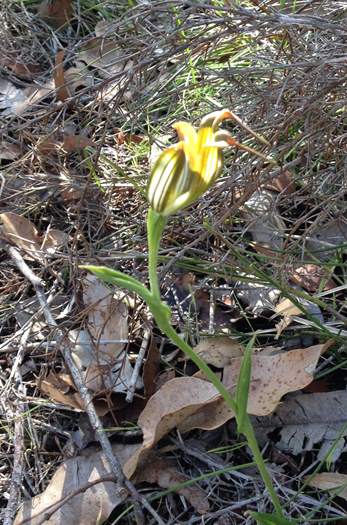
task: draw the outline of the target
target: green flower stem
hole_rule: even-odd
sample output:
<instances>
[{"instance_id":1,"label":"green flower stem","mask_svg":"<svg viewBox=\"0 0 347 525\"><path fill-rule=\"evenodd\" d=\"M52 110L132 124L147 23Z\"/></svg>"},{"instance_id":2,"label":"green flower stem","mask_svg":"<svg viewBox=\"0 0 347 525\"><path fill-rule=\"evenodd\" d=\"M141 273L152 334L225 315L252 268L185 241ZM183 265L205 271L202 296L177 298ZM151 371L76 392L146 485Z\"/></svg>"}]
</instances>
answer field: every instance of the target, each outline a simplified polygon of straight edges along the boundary
<instances>
[{"instance_id":1,"label":"green flower stem","mask_svg":"<svg viewBox=\"0 0 347 525\"><path fill-rule=\"evenodd\" d=\"M170 340L188 356L205 375L208 380L213 384L225 401L232 412L237 416L238 408L235 400L230 393L217 376L206 363L194 352L193 348L180 337L171 324L167 306L161 302L159 281L157 272L158 252L162 233L166 223L166 219L150 209L148 215L148 238L149 260L149 275L152 299L149 306L159 328ZM242 432L245 436L265 485L270 496L277 515L283 517L280 501L276 493L257 442L253 427L248 414L243 417L242 427Z\"/></svg>"},{"instance_id":2,"label":"green flower stem","mask_svg":"<svg viewBox=\"0 0 347 525\"><path fill-rule=\"evenodd\" d=\"M210 368L194 351L177 333L171 325L165 314L160 314L152 309L152 313L159 327L164 334L191 359L205 375L208 380L213 384L225 401L228 406L234 414L237 414L237 407L235 401L230 393L217 376ZM245 436L265 485L273 503L276 512L279 516L283 516L281 508L281 504L273 486L272 481L267 469L256 439L252 424L247 413L243 421L243 433Z\"/></svg>"},{"instance_id":3,"label":"green flower stem","mask_svg":"<svg viewBox=\"0 0 347 525\"><path fill-rule=\"evenodd\" d=\"M151 292L154 298L160 302L161 301L159 281L157 273L158 259L158 252L163 231L167 222L166 218L149 208L148 212L147 221L148 250L148 256L149 276Z\"/></svg>"}]
</instances>

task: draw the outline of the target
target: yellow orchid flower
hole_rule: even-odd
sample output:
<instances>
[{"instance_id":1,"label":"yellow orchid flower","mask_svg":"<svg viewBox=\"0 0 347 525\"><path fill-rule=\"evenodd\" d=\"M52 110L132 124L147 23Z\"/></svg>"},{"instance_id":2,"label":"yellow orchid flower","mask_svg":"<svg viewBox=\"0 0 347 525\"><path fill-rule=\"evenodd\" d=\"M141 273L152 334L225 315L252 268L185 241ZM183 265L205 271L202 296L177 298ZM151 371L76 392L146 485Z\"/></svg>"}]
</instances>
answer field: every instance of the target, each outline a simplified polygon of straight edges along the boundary
<instances>
[{"instance_id":1,"label":"yellow orchid flower","mask_svg":"<svg viewBox=\"0 0 347 525\"><path fill-rule=\"evenodd\" d=\"M232 145L236 146L256 154L264 158L262 154L235 141L227 131L218 131L220 123L226 119L234 119L262 142L268 144L263 138L256 134L249 128L231 111L225 109L208 114L202 120L197 132L191 124L184 122L177 122L173 126L177 133L180 140L177 144L166 149L161 153L153 168L147 191L148 199L152 209L162 216L168 216L186 207L196 201L215 181L222 171L223 163L222 148Z\"/></svg>"},{"instance_id":2,"label":"yellow orchid flower","mask_svg":"<svg viewBox=\"0 0 347 525\"><path fill-rule=\"evenodd\" d=\"M164 150L160 155L153 168L147 191L149 203L156 212L164 216L170 215L186 207L198 199L213 183L221 172L223 161L221 149L225 146L225 142L219 145L216 139L219 123L230 115L227 109L209 114L202 119L198 132L188 122L178 122L173 125L181 142Z\"/></svg>"}]
</instances>

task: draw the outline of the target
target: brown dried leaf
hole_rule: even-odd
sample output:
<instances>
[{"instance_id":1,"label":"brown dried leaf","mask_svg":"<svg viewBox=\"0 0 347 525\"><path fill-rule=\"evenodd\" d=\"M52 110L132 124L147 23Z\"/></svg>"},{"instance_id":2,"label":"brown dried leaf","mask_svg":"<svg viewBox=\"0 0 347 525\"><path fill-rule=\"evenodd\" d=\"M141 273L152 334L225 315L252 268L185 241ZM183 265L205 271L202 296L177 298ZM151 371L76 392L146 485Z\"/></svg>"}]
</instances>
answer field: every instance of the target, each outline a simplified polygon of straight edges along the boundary
<instances>
[{"instance_id":1,"label":"brown dried leaf","mask_svg":"<svg viewBox=\"0 0 347 525\"><path fill-rule=\"evenodd\" d=\"M25 502L17 514L13 525L21 525L25 519L31 525L39 525L44 517L45 513L52 513L61 500L80 490L79 494L68 500L53 513L50 518L43 521L47 525L81 525L101 523L105 521L114 508L122 502L126 496L118 496L116 483L109 481L95 484L83 492L83 487L89 482L95 481L110 473L108 464L102 452L95 452L95 449L86 449L83 454L66 461L58 468L44 492ZM113 450L122 464L134 453L138 445L124 444L113 445Z\"/></svg>"},{"instance_id":2,"label":"brown dried leaf","mask_svg":"<svg viewBox=\"0 0 347 525\"><path fill-rule=\"evenodd\" d=\"M128 308L120 297L116 298L113 292L92 275L87 275L83 282L83 301L88 313L87 330L70 332L70 339L75 345L72 355L76 363L82 370L86 385L95 392L108 389L118 392L126 391L132 374L132 368L127 356L123 353L125 345L123 341L128 339ZM100 340L107 340L107 343L100 343Z\"/></svg>"},{"instance_id":3,"label":"brown dried leaf","mask_svg":"<svg viewBox=\"0 0 347 525\"><path fill-rule=\"evenodd\" d=\"M63 102L71 96L69 91L65 80L63 60L64 60L65 52L64 50L60 50L57 54L55 60L55 66L53 74L54 81L56 90L56 94L57 100Z\"/></svg>"},{"instance_id":4,"label":"brown dried leaf","mask_svg":"<svg viewBox=\"0 0 347 525\"><path fill-rule=\"evenodd\" d=\"M276 334L275 338L277 341L280 337L282 333L292 322L292 317L285 315L284 315L282 319L275 325L276 329Z\"/></svg>"},{"instance_id":5,"label":"brown dried leaf","mask_svg":"<svg viewBox=\"0 0 347 525\"><path fill-rule=\"evenodd\" d=\"M154 394L156 387L156 379L159 373L160 361L160 353L156 343L151 336L151 341L149 346L146 360L143 367L143 372L144 394L147 400Z\"/></svg>"},{"instance_id":6,"label":"brown dried leaf","mask_svg":"<svg viewBox=\"0 0 347 525\"><path fill-rule=\"evenodd\" d=\"M80 135L65 135L63 141L63 147L66 152L71 152L85 148L89 146L93 147L94 145L95 147L95 142L88 138Z\"/></svg>"},{"instance_id":7,"label":"brown dried leaf","mask_svg":"<svg viewBox=\"0 0 347 525\"><path fill-rule=\"evenodd\" d=\"M137 134L124 133L121 129L118 131L116 130L115 140L117 144L118 145L122 145L125 143L133 143L137 144L141 143L144 139L144 136L136 135Z\"/></svg>"},{"instance_id":8,"label":"brown dried leaf","mask_svg":"<svg viewBox=\"0 0 347 525\"><path fill-rule=\"evenodd\" d=\"M7 240L18 247L20 250L24 250L24 257L31 260L36 259L41 259L44 253L50 254L55 253L56 249L63 245L67 241L68 237L65 233L55 229L50 229L45 236L40 236L35 226L29 220L24 217L12 212L5 212L0 215L2 223L2 233Z\"/></svg>"},{"instance_id":9,"label":"brown dried leaf","mask_svg":"<svg viewBox=\"0 0 347 525\"><path fill-rule=\"evenodd\" d=\"M193 350L207 363L219 368L223 368L231 363L232 359L236 357L242 357L244 349L240 343L227 337L212 337L201 340Z\"/></svg>"},{"instance_id":10,"label":"brown dried leaf","mask_svg":"<svg viewBox=\"0 0 347 525\"><path fill-rule=\"evenodd\" d=\"M100 74L105 78L108 78L131 67L132 63L124 54L124 52L117 42L101 37L97 37L90 40L83 46L79 52L79 59L85 62L90 67L98 68Z\"/></svg>"},{"instance_id":11,"label":"brown dried leaf","mask_svg":"<svg viewBox=\"0 0 347 525\"><path fill-rule=\"evenodd\" d=\"M1 141L0 146L0 159L7 160L14 160L18 158L22 154L22 150L20 146L6 141Z\"/></svg>"},{"instance_id":12,"label":"brown dried leaf","mask_svg":"<svg viewBox=\"0 0 347 525\"><path fill-rule=\"evenodd\" d=\"M19 61L15 58L14 53L9 54L11 55L5 56L0 56L0 65L6 67L12 71L16 76L27 79L31 79L42 72L41 68L38 64L28 63L24 63Z\"/></svg>"},{"instance_id":13,"label":"brown dried leaf","mask_svg":"<svg viewBox=\"0 0 347 525\"><path fill-rule=\"evenodd\" d=\"M289 170L285 170L275 177L269 182L265 183L263 187L269 190L278 192L284 195L288 195L295 192L295 184L294 179L292 174Z\"/></svg>"},{"instance_id":14,"label":"brown dried leaf","mask_svg":"<svg viewBox=\"0 0 347 525\"><path fill-rule=\"evenodd\" d=\"M177 470L174 462L162 457L155 453L151 452L144 466L135 476L134 481L135 483L146 482L156 484L162 488L166 489L170 489L189 480L187 476ZM173 489L179 494L187 499L187 500L198 513L203 514L207 513L211 509L207 498L207 494L197 485Z\"/></svg>"},{"instance_id":15,"label":"brown dried leaf","mask_svg":"<svg viewBox=\"0 0 347 525\"><path fill-rule=\"evenodd\" d=\"M133 457L126 464L127 471L132 475L135 471L140 460L143 462L149 451L161 438L191 415L215 398L218 397L218 393L212 384L202 379L191 377L179 377L171 380L164 384L149 400L138 420L138 424L143 432L143 441L142 445Z\"/></svg>"},{"instance_id":16,"label":"brown dried leaf","mask_svg":"<svg viewBox=\"0 0 347 525\"><path fill-rule=\"evenodd\" d=\"M25 254L28 259L34 259L40 250L40 237L36 228L29 220L24 217L12 212L5 212L0 214L0 218L2 222L2 232L11 244L15 244L19 249L24 250Z\"/></svg>"},{"instance_id":17,"label":"brown dried leaf","mask_svg":"<svg viewBox=\"0 0 347 525\"><path fill-rule=\"evenodd\" d=\"M38 14L45 22L51 26L56 29L62 28L65 24L69 23L73 15L73 7L72 0L43 0L36 10L38 10Z\"/></svg>"},{"instance_id":18,"label":"brown dried leaf","mask_svg":"<svg viewBox=\"0 0 347 525\"><path fill-rule=\"evenodd\" d=\"M302 314L302 310L295 305L294 305L290 299L286 298L282 300L275 306L274 310L278 315L289 316L289 317Z\"/></svg>"},{"instance_id":19,"label":"brown dried leaf","mask_svg":"<svg viewBox=\"0 0 347 525\"><path fill-rule=\"evenodd\" d=\"M248 408L249 414L261 416L266 415L272 412L286 393L295 391L305 387L312 381L315 368L320 355L326 349L326 345L318 345L303 349L299 349L272 355L253 354L252 361L251 382L249 391ZM204 407L180 425L181 431L187 431L197 427L207 430L217 428L235 415L225 404L223 399L219 398ZM233 393L237 383L242 358L235 358L230 365L224 369L223 382Z\"/></svg>"},{"instance_id":20,"label":"brown dried leaf","mask_svg":"<svg viewBox=\"0 0 347 525\"><path fill-rule=\"evenodd\" d=\"M207 430L219 427L234 416L233 412L228 408L213 385L206 380L195 377L179 377L165 383L149 400L138 420L138 425L143 429L143 441L142 445L127 463L127 468L130 473L134 473L139 464L143 464L151 448L166 434L176 427L183 431L199 428ZM248 404L248 413L256 415L265 415L271 413L286 393L303 388L312 381L315 368L321 352L325 350L326 345L317 345L309 348L295 350L274 355L253 355L252 360L252 369L250 390ZM234 358L229 366L225 367L223 381L232 393L235 389L240 369L242 358Z\"/></svg>"},{"instance_id":21,"label":"brown dried leaf","mask_svg":"<svg viewBox=\"0 0 347 525\"><path fill-rule=\"evenodd\" d=\"M323 472L316 475L311 479L309 477L308 484L309 486L330 492L332 495L336 495L346 500L347 502L347 475L334 472Z\"/></svg>"},{"instance_id":22,"label":"brown dried leaf","mask_svg":"<svg viewBox=\"0 0 347 525\"><path fill-rule=\"evenodd\" d=\"M290 279L296 284L309 291L314 293L321 288L323 282L324 284L323 290L328 290L335 287L335 282L331 279L329 279L330 273L326 269L315 264L305 264L292 270L289 275Z\"/></svg>"},{"instance_id":23,"label":"brown dried leaf","mask_svg":"<svg viewBox=\"0 0 347 525\"><path fill-rule=\"evenodd\" d=\"M54 153L70 153L84 148L90 146L95 146L95 142L87 137L80 135L76 135L64 134L61 136L57 133L40 141L37 145L37 149L40 153L44 155L48 155Z\"/></svg>"},{"instance_id":24,"label":"brown dried leaf","mask_svg":"<svg viewBox=\"0 0 347 525\"><path fill-rule=\"evenodd\" d=\"M77 392L73 391L70 392L71 388L71 385L65 374L57 374L50 373L46 378L39 383L39 387L41 391L48 395L51 399L57 402L74 408L78 411L84 411L84 406L80 396Z\"/></svg>"}]
</instances>

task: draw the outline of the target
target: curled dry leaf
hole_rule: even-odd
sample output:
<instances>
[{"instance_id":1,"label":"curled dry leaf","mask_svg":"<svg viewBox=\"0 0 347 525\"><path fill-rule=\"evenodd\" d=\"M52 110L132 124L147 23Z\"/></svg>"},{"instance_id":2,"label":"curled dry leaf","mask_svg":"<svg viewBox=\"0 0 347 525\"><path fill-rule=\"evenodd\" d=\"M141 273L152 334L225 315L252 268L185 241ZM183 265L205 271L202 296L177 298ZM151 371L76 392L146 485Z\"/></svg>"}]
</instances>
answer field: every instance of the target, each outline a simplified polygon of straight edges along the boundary
<instances>
[{"instance_id":1,"label":"curled dry leaf","mask_svg":"<svg viewBox=\"0 0 347 525\"><path fill-rule=\"evenodd\" d=\"M76 135L64 134L60 137L58 133L50 137L40 140L39 144L37 145L37 149L41 154L48 155L52 153L69 153L83 149L89 146L94 147L96 143L87 137L80 135Z\"/></svg>"},{"instance_id":2,"label":"curled dry leaf","mask_svg":"<svg viewBox=\"0 0 347 525\"><path fill-rule=\"evenodd\" d=\"M51 517L44 521L45 525L81 525L103 523L115 507L123 501L126 497L118 495L116 485L113 481L100 482L84 490L87 483L93 482L109 474L109 468L106 460L102 452L97 452L93 449L87 449L84 454L66 461L58 468L44 492L25 502L17 514L13 525L21 525L25 519L31 525L40 525L45 514L50 513ZM113 445L114 452L123 465L136 449L137 445L126 444ZM77 494L63 503L63 498L69 498L72 494Z\"/></svg>"},{"instance_id":3,"label":"curled dry leaf","mask_svg":"<svg viewBox=\"0 0 347 525\"><path fill-rule=\"evenodd\" d=\"M276 324L276 339L279 339L282 333L292 322L292 316L297 316L303 314L302 310L297 306L293 304L291 300L287 298L285 298L278 303L274 309L277 315L281 315L282 319Z\"/></svg>"},{"instance_id":4,"label":"curled dry leaf","mask_svg":"<svg viewBox=\"0 0 347 525\"><path fill-rule=\"evenodd\" d=\"M302 314L302 310L297 306L289 299L285 298L278 303L274 309L276 313L276 314L290 317L296 315L300 315Z\"/></svg>"},{"instance_id":5,"label":"curled dry leaf","mask_svg":"<svg viewBox=\"0 0 347 525\"><path fill-rule=\"evenodd\" d=\"M57 54L55 60L55 66L54 70L53 75L56 91L57 100L63 102L71 96L67 85L66 84L64 73L64 67L63 62L65 54L65 50L60 50Z\"/></svg>"},{"instance_id":6,"label":"curled dry leaf","mask_svg":"<svg viewBox=\"0 0 347 525\"><path fill-rule=\"evenodd\" d=\"M124 351L125 345L128 335L128 308L122 300L122 294L116 297L112 291L101 283L97 278L88 274L83 281L83 301L88 313L87 322L88 330L71 331L69 337L74 346L72 354L76 363L82 371L87 387L96 392L108 389L117 392L126 392L132 373L132 368L127 356Z\"/></svg>"},{"instance_id":7,"label":"curled dry leaf","mask_svg":"<svg viewBox=\"0 0 347 525\"><path fill-rule=\"evenodd\" d=\"M173 379L164 384L149 400L138 420L138 424L143 432L143 442L141 446L127 463L126 466L127 470L130 474L134 473L139 462L143 463L149 452L158 441L187 418L212 400L218 397L218 393L212 384L201 379L192 377L183 377Z\"/></svg>"},{"instance_id":8,"label":"curled dry leaf","mask_svg":"<svg viewBox=\"0 0 347 525\"><path fill-rule=\"evenodd\" d=\"M300 286L310 292L316 292L319 290L328 290L335 287L335 283L330 277L330 272L326 270L326 269L315 264L303 264L294 269L291 270L289 276L292 281L296 284Z\"/></svg>"},{"instance_id":9,"label":"curled dry leaf","mask_svg":"<svg viewBox=\"0 0 347 525\"><path fill-rule=\"evenodd\" d=\"M80 135L65 135L63 139L63 149L67 152L71 152L89 147L95 147L95 142L88 138Z\"/></svg>"},{"instance_id":10,"label":"curled dry leaf","mask_svg":"<svg viewBox=\"0 0 347 525\"><path fill-rule=\"evenodd\" d=\"M120 48L119 44L114 41L100 37L96 37L85 44L80 50L77 57L89 66L98 69L100 74L105 78L109 78L114 75L132 67L132 63L124 54L124 50Z\"/></svg>"},{"instance_id":11,"label":"curled dry leaf","mask_svg":"<svg viewBox=\"0 0 347 525\"><path fill-rule=\"evenodd\" d=\"M108 100L115 96L125 85L125 74L133 67L133 61L128 58L125 52L118 43L111 39L98 36L85 44L80 50L78 54L78 60L85 62L88 66L96 69L102 78L109 80L99 92L99 98ZM131 97L130 92L124 92L122 98L127 98Z\"/></svg>"},{"instance_id":12,"label":"curled dry leaf","mask_svg":"<svg viewBox=\"0 0 347 525\"><path fill-rule=\"evenodd\" d=\"M29 220L22 216L11 212L5 212L0 215L0 218L2 222L2 232L11 244L15 244L20 249L24 251L27 258L32 259L36 257L40 247L39 241L40 239L37 229Z\"/></svg>"},{"instance_id":13,"label":"curled dry leaf","mask_svg":"<svg viewBox=\"0 0 347 525\"><path fill-rule=\"evenodd\" d=\"M292 321L294 316L304 316L306 311L310 316L314 316L320 322L325 322L321 311L318 305L305 299L301 297L296 297L297 302L302 305L302 309L300 308L289 299L287 298L282 300L278 303L274 309L277 315L283 316L283 318L280 322L276 324L276 339L278 339L285 328L286 328L290 325ZM295 290L293 292L295 295Z\"/></svg>"},{"instance_id":14,"label":"curled dry leaf","mask_svg":"<svg viewBox=\"0 0 347 525\"><path fill-rule=\"evenodd\" d=\"M138 472L137 472L133 481L136 483L145 482L156 484L162 488L166 489L170 489L189 480L187 476L178 471L174 462L162 457L152 451L148 456L145 466ZM211 509L205 492L200 487L192 485L187 487L175 488L175 492L185 497L195 510L201 514L205 514Z\"/></svg>"},{"instance_id":15,"label":"curled dry leaf","mask_svg":"<svg viewBox=\"0 0 347 525\"><path fill-rule=\"evenodd\" d=\"M242 357L244 349L240 343L227 337L212 337L201 340L194 350L203 360L209 364L219 368L223 368L231 363L232 359L236 357Z\"/></svg>"},{"instance_id":16,"label":"curled dry leaf","mask_svg":"<svg viewBox=\"0 0 347 525\"><path fill-rule=\"evenodd\" d=\"M273 178L268 182L263 185L263 188L273 191L278 192L284 195L288 195L295 192L295 184L294 179L292 173L288 170L284 170Z\"/></svg>"},{"instance_id":17,"label":"curled dry leaf","mask_svg":"<svg viewBox=\"0 0 347 525\"><path fill-rule=\"evenodd\" d=\"M50 373L46 378L39 382L39 386L40 390L46 394L52 399L57 402L71 407L79 411L83 411L84 407L83 403L79 394L71 388L71 382L70 377L65 374L61 374L57 375L52 373Z\"/></svg>"},{"instance_id":18,"label":"curled dry leaf","mask_svg":"<svg viewBox=\"0 0 347 525\"><path fill-rule=\"evenodd\" d=\"M39 5L37 9L39 15L45 22L51 26L56 29L62 28L68 23L69 23L73 15L73 5L72 0L43 0Z\"/></svg>"},{"instance_id":19,"label":"curled dry leaf","mask_svg":"<svg viewBox=\"0 0 347 525\"><path fill-rule=\"evenodd\" d=\"M308 485L312 487L327 491L333 495L339 496L347 501L347 475L334 472L324 472L317 474L312 478L308 478Z\"/></svg>"},{"instance_id":20,"label":"curled dry leaf","mask_svg":"<svg viewBox=\"0 0 347 525\"><path fill-rule=\"evenodd\" d=\"M85 406L78 392L77 392L70 375L63 373L55 374L51 373L43 380L38 382L38 386L42 392L43 392L53 401L72 408L79 412L85 411ZM96 413L101 417L108 413L112 408L112 401L104 399L94 399L93 402Z\"/></svg>"},{"instance_id":21,"label":"curled dry leaf","mask_svg":"<svg viewBox=\"0 0 347 525\"><path fill-rule=\"evenodd\" d=\"M14 525L21 525L25 519L31 525L40 525L43 519L46 525L81 525L103 523L114 509L127 497L117 494L117 485L112 481L104 481L95 483L101 478L109 475L109 468L103 453L94 448L84 449L81 455L65 461L56 471L44 492L24 502L16 516ZM185 497L194 508L201 514L208 512L209 506L206 495L203 490L196 486L177 488L176 485L185 482L188 478L177 470L174 463L153 453L148 461L134 479L134 484L143 482L154 483L163 488L175 490L179 494ZM127 460L136 453L139 445L135 444L113 444L112 449L119 460L127 477L131 474L127 467Z\"/></svg>"},{"instance_id":22,"label":"curled dry leaf","mask_svg":"<svg viewBox=\"0 0 347 525\"><path fill-rule=\"evenodd\" d=\"M234 416L233 412L228 408L213 385L206 380L196 377L179 377L171 380L164 384L149 400L138 420L138 424L143 431L143 443L126 465L129 472L134 473L138 465L143 463L152 448L160 439L177 426L182 431L188 431L197 428L208 430L219 427ZM303 388L312 381L315 368L321 352L325 350L326 345L318 345L304 349L299 349L272 355L252 355L252 371L248 405L249 414L264 415L272 412L285 394ZM242 360L240 357L232 359L230 365L225 368L223 381L233 394L236 386Z\"/></svg>"},{"instance_id":23,"label":"curled dry leaf","mask_svg":"<svg viewBox=\"0 0 347 525\"><path fill-rule=\"evenodd\" d=\"M52 254L67 241L68 236L63 232L54 229L48 230L45 235L40 235L33 223L24 217L12 212L5 212L0 215L2 223L2 228L1 233L11 244L15 244L19 249L24 251L23 257L31 260L36 259L42 259L42 254Z\"/></svg>"},{"instance_id":24,"label":"curled dry leaf","mask_svg":"<svg viewBox=\"0 0 347 525\"><path fill-rule=\"evenodd\" d=\"M320 355L326 349L325 345L317 345L308 348L289 351L271 355L253 354L252 359L251 380L249 393L248 406L249 414L261 416L272 413L284 395L303 388L312 381L314 371ZM197 427L207 430L217 428L234 416L232 412L226 405L223 399L219 398L204 407L180 425L181 431L187 431ZM238 379L242 358L235 358L230 365L224 369L223 382L233 393Z\"/></svg>"},{"instance_id":25,"label":"curled dry leaf","mask_svg":"<svg viewBox=\"0 0 347 525\"><path fill-rule=\"evenodd\" d=\"M26 79L31 79L42 72L41 65L35 64L29 62L25 63L17 58L16 57L14 52L9 54L6 56L2 55L0 58L0 65L9 69L18 77Z\"/></svg>"}]
</instances>

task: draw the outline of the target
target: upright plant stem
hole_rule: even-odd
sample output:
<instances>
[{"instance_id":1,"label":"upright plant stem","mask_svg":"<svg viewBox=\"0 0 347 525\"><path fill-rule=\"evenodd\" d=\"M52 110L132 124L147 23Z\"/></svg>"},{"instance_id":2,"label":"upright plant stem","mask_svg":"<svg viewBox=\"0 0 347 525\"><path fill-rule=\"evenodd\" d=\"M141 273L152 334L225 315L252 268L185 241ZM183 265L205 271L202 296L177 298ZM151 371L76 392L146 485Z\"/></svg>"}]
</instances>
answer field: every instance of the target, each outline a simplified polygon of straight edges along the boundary
<instances>
[{"instance_id":1,"label":"upright plant stem","mask_svg":"<svg viewBox=\"0 0 347 525\"><path fill-rule=\"evenodd\" d=\"M159 281L157 273L158 259L158 253L162 234L166 224L166 218L160 215L150 208L148 209L147 225L148 247L148 256L149 274L150 286L153 297L161 301Z\"/></svg>"},{"instance_id":2,"label":"upright plant stem","mask_svg":"<svg viewBox=\"0 0 347 525\"><path fill-rule=\"evenodd\" d=\"M211 382L219 392L232 412L237 413L237 407L235 402L230 393L216 375L210 368L194 351L185 341L181 339L169 322L159 319L155 316L159 327L170 339L178 347L192 360ZM283 516L280 501L276 493L270 476L267 469L256 439L252 424L247 413L244 423L243 433L246 438L255 460L264 483L270 496L276 512L279 516Z\"/></svg>"},{"instance_id":3,"label":"upright plant stem","mask_svg":"<svg viewBox=\"0 0 347 525\"><path fill-rule=\"evenodd\" d=\"M168 319L166 309L161 301L159 281L157 272L158 254L162 233L166 223L166 219L150 209L148 213L148 222L147 220L148 234L149 266L149 274L151 293L154 300L151 309L158 326L161 330L169 339L189 357L205 375L208 380L213 384L223 398L230 409L236 416L237 412L237 405L230 393L217 376L203 360L196 353L190 345L180 338ZM243 431L253 455L264 483L270 496L277 515L283 517L280 501L276 493L257 442L251 421L247 413L244 423Z\"/></svg>"}]
</instances>

